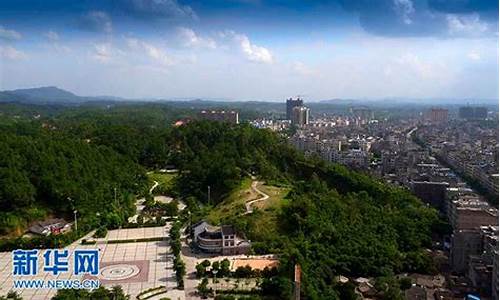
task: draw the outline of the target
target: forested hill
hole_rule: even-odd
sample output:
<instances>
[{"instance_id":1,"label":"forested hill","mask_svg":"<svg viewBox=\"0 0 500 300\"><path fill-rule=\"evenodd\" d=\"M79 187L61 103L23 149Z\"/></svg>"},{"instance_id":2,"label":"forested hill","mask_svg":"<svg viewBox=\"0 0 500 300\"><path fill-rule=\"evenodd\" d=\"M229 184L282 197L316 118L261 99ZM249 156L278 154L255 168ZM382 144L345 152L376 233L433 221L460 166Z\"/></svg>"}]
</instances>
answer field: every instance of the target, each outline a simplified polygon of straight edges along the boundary
<instances>
[{"instance_id":1,"label":"forested hill","mask_svg":"<svg viewBox=\"0 0 500 300\"><path fill-rule=\"evenodd\" d=\"M123 213L133 205L134 194L140 191L145 183L145 170L125 156L120 154L108 147L96 146L80 140L63 136L48 129L41 128L38 124L24 124L13 127L3 126L0 130L0 199L0 233L7 234L25 229L29 222L51 214L71 217L73 210L77 209L80 217L95 217L97 211L101 214L100 218L120 218L113 215L119 206L124 208ZM115 188L120 192L116 203L111 202Z\"/></svg>"},{"instance_id":2,"label":"forested hill","mask_svg":"<svg viewBox=\"0 0 500 300\"><path fill-rule=\"evenodd\" d=\"M387 277L397 273L414 271L428 273L433 271L432 261L423 249L431 244L431 233L443 230L434 210L426 207L407 191L387 185L377 180L342 167L306 158L288 145L284 138L268 130L257 129L247 124L233 125L214 122L193 122L177 127L170 126L176 114L168 108L152 108L146 105L118 107L104 110L75 109L39 120L5 119L0 129L0 204L0 229L4 234L25 226L29 221L52 214L71 217L72 210L77 209L82 219L82 227L106 226L110 228L123 224L133 209L133 199L147 188L145 170L173 165L180 170L172 192L187 202L194 218L203 218L251 173L270 184L287 186L291 191L280 210L265 212L271 221L263 225L255 220L265 213L257 211L244 217L237 215L224 220L251 235L255 251L262 253L271 252L281 254L282 262L279 274L264 283L265 291L283 299L291 294L291 278L294 264L300 264L303 271L303 296L307 299L351 299L353 288L339 285L335 279L337 275ZM211 186L211 202L207 203L207 186ZM386 299L399 299L398 289L394 289L394 295ZM118 200L113 201L116 187Z\"/></svg>"},{"instance_id":3,"label":"forested hill","mask_svg":"<svg viewBox=\"0 0 500 300\"><path fill-rule=\"evenodd\" d=\"M431 245L431 233L446 229L439 221L436 211L425 206L407 191L386 184L362 174L350 171L344 167L307 159L286 144L284 140L270 131L256 129L246 125L234 126L218 123L199 122L173 129L169 142L173 150L172 160L180 169L182 174L178 183L179 192L185 197L191 196L201 202L207 202L207 186L211 186L212 205L216 205L223 197L239 184L240 180L252 172L268 182L292 186L289 200L277 217L276 228L259 228L250 217L235 216L226 220L241 229L254 232L272 232L254 235L252 241L260 246L260 251L273 250L282 254L282 273L271 284L270 291L283 298L288 297L290 292L290 278L295 263L301 264L303 272L303 294L309 299L349 299L351 290L343 295L343 288L336 283L335 277L339 275L354 276L386 276L407 271L427 273L435 271L432 261L423 249ZM397 299L401 296L396 288L392 299Z\"/></svg>"}]
</instances>

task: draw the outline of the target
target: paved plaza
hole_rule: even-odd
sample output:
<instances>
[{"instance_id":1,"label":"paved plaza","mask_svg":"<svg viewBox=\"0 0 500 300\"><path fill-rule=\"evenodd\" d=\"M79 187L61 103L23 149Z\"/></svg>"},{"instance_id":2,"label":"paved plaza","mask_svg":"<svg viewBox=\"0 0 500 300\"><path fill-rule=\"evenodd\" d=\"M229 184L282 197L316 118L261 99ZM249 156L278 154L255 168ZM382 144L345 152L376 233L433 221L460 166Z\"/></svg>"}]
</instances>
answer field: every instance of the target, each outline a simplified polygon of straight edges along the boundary
<instances>
[{"instance_id":1,"label":"paved plaza","mask_svg":"<svg viewBox=\"0 0 500 300\"><path fill-rule=\"evenodd\" d=\"M171 225L168 222L167 225L162 227L153 227L133 228L123 229L109 230L105 238L95 239L100 242L102 241L125 240L133 239L150 238L159 238L168 236Z\"/></svg>"},{"instance_id":2,"label":"paved plaza","mask_svg":"<svg viewBox=\"0 0 500 300\"><path fill-rule=\"evenodd\" d=\"M39 272L37 276L26 276L14 278L12 274L12 252L0 252L0 295L4 295L13 288L13 279L40 279L45 281L53 279L61 279L80 280L94 278L88 275L82 276L76 276L72 274L73 267L71 255L75 249L99 249L100 273L98 277L103 285L109 287L119 284L128 295L133 299L142 291L153 287L166 286L169 292L161 296L173 299L184 299L184 291L175 290L176 284L175 273L172 267L173 263L173 256L167 241L109 244L105 241L116 240L146 238L166 236L169 226L160 227L111 230L105 239L100 239L96 245L80 245L77 241L66 248L70 251L69 271L54 276L43 271L43 251L39 252L38 259ZM49 299L55 294L57 290L43 289L16 289L25 300L38 300Z\"/></svg>"}]
</instances>

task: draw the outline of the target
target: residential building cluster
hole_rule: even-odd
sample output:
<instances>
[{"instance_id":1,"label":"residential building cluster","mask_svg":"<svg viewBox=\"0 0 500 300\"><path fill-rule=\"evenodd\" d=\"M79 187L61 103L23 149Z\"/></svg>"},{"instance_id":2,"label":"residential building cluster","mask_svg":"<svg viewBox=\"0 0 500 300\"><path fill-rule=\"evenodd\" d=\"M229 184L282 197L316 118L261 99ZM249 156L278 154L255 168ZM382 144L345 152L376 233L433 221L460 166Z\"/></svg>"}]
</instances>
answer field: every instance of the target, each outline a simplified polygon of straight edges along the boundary
<instances>
[{"instance_id":1,"label":"residential building cluster","mask_svg":"<svg viewBox=\"0 0 500 300\"><path fill-rule=\"evenodd\" d=\"M498 174L499 170L498 157L498 127L489 128L478 122L458 121L460 122L451 122L434 126L421 126L417 133L418 139L426 142L430 151L437 157L464 177L476 182L480 186L491 194L498 197Z\"/></svg>"},{"instance_id":2,"label":"residential building cluster","mask_svg":"<svg viewBox=\"0 0 500 300\"><path fill-rule=\"evenodd\" d=\"M315 155L328 161L343 164L350 168L361 169L388 182L410 190L427 204L436 208L443 218L447 218L452 229L452 234L433 250L444 254L447 267L443 271L447 279L447 288L434 289L423 286L418 291L425 292L428 297L444 297L438 299L454 299L471 294L480 295L488 299L498 300L498 210L489 203L484 190L498 199L498 128L478 120L487 115L482 108L473 109L472 117L464 117L464 109L456 110L450 114L448 109L432 108L425 111L418 117L406 119L391 118L375 121L369 110L356 111L352 109L345 116L315 116L314 122L300 128L289 138L289 142L307 155ZM336 122L344 119L348 122Z\"/></svg>"},{"instance_id":3,"label":"residential building cluster","mask_svg":"<svg viewBox=\"0 0 500 300\"><path fill-rule=\"evenodd\" d=\"M236 111L214 110L203 110L198 113L198 117L203 120L207 120L225 122L233 124L239 124L239 113Z\"/></svg>"}]
</instances>

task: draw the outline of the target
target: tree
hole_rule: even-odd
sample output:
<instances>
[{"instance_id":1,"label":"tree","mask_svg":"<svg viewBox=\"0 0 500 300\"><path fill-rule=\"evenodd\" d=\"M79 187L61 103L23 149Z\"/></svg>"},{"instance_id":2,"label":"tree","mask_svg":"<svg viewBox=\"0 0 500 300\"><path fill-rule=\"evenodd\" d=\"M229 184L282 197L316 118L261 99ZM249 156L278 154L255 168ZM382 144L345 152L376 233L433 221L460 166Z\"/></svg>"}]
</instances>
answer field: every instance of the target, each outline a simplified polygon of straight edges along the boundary
<instances>
[{"instance_id":1,"label":"tree","mask_svg":"<svg viewBox=\"0 0 500 300\"><path fill-rule=\"evenodd\" d=\"M404 277L399 280L400 289L402 290L406 290L411 288L412 286L412 281L410 277Z\"/></svg>"},{"instance_id":2,"label":"tree","mask_svg":"<svg viewBox=\"0 0 500 300\"><path fill-rule=\"evenodd\" d=\"M206 274L206 267L200 263L198 265L197 263L195 267L196 269L196 276L197 278L201 278L205 276Z\"/></svg>"},{"instance_id":3,"label":"tree","mask_svg":"<svg viewBox=\"0 0 500 300\"><path fill-rule=\"evenodd\" d=\"M202 265L206 268L210 267L211 265L210 261L206 259L202 261L201 264Z\"/></svg>"},{"instance_id":4,"label":"tree","mask_svg":"<svg viewBox=\"0 0 500 300\"><path fill-rule=\"evenodd\" d=\"M94 237L99 238L104 238L107 234L107 228L104 226L100 226L102 227L99 227L96 231L94 235Z\"/></svg>"},{"instance_id":5,"label":"tree","mask_svg":"<svg viewBox=\"0 0 500 300\"><path fill-rule=\"evenodd\" d=\"M253 272L251 267L247 265L248 266L242 266L238 267L235 271L235 276L238 278L248 278L252 276L253 274Z\"/></svg>"},{"instance_id":6,"label":"tree","mask_svg":"<svg viewBox=\"0 0 500 300\"><path fill-rule=\"evenodd\" d=\"M220 273L220 277L225 277L230 275L230 262L227 258L223 260L222 260L220 264L220 268L219 273Z\"/></svg>"},{"instance_id":7,"label":"tree","mask_svg":"<svg viewBox=\"0 0 500 300\"><path fill-rule=\"evenodd\" d=\"M113 286L110 294L113 300L127 300L131 297L129 295L125 295L125 294L121 286Z\"/></svg>"},{"instance_id":8,"label":"tree","mask_svg":"<svg viewBox=\"0 0 500 300\"><path fill-rule=\"evenodd\" d=\"M208 285L208 280L207 278L203 278L201 282L198 284L197 289L198 293L202 298L206 298L213 293L211 287L209 290Z\"/></svg>"},{"instance_id":9,"label":"tree","mask_svg":"<svg viewBox=\"0 0 500 300\"><path fill-rule=\"evenodd\" d=\"M125 294L120 286L115 286L110 289L106 289L106 288L102 286L92 291L90 291L83 289L59 289L56 295L51 299L56 300L92 300L96 299L109 300L129 300L130 296Z\"/></svg>"},{"instance_id":10,"label":"tree","mask_svg":"<svg viewBox=\"0 0 500 300\"><path fill-rule=\"evenodd\" d=\"M9 291L6 296L0 296L0 300L22 300L22 297L15 291Z\"/></svg>"},{"instance_id":11,"label":"tree","mask_svg":"<svg viewBox=\"0 0 500 300\"><path fill-rule=\"evenodd\" d=\"M220 268L220 263L218 261L214 261L212 264L212 268L211 268L213 275L215 271L216 272L218 273Z\"/></svg>"}]
</instances>

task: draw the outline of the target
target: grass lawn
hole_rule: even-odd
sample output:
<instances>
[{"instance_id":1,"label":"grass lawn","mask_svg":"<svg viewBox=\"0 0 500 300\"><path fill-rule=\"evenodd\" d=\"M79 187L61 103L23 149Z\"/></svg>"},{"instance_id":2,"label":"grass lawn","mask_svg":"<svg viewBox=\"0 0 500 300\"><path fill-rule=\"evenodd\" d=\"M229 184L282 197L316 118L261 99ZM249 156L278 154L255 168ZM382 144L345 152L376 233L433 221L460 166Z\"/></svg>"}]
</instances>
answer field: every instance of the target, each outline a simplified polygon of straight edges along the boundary
<instances>
[{"instance_id":1,"label":"grass lawn","mask_svg":"<svg viewBox=\"0 0 500 300\"><path fill-rule=\"evenodd\" d=\"M262 197L251 188L252 180L248 178L242 182L241 186L236 189L225 199L211 210L206 220L212 224L219 225L224 220L242 221L247 224L245 232L250 239L258 241L264 241L274 237L276 233L278 213L280 212L282 205L289 201L285 198L291 188L271 186L259 183L256 188L269 195L269 199L254 203L254 212L250 214L244 215L245 209L245 202Z\"/></svg>"},{"instance_id":2,"label":"grass lawn","mask_svg":"<svg viewBox=\"0 0 500 300\"><path fill-rule=\"evenodd\" d=\"M255 199L260 196L252 190L251 187L252 180L249 178L245 178L242 182L240 186L232 191L226 199L225 199L211 210L207 218L208 221L213 224L219 224L221 220L234 215L240 214L245 212L245 202Z\"/></svg>"},{"instance_id":3,"label":"grass lawn","mask_svg":"<svg viewBox=\"0 0 500 300\"><path fill-rule=\"evenodd\" d=\"M254 204L254 208L264 209L275 208L279 208L287 201L285 197L291 189L289 188L272 186L264 184L260 181L256 188L263 192L268 195L269 195L269 199L262 201L257 202Z\"/></svg>"},{"instance_id":4,"label":"grass lawn","mask_svg":"<svg viewBox=\"0 0 500 300\"><path fill-rule=\"evenodd\" d=\"M153 194L163 193L171 188L175 178L177 177L177 174L167 173L152 172L147 174L149 179L151 180L151 186L153 183L153 181L157 181L159 184L157 188L153 191Z\"/></svg>"}]
</instances>

